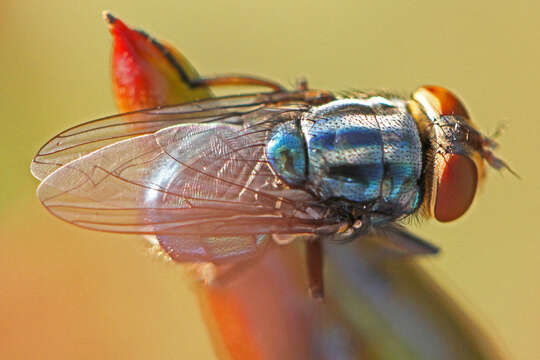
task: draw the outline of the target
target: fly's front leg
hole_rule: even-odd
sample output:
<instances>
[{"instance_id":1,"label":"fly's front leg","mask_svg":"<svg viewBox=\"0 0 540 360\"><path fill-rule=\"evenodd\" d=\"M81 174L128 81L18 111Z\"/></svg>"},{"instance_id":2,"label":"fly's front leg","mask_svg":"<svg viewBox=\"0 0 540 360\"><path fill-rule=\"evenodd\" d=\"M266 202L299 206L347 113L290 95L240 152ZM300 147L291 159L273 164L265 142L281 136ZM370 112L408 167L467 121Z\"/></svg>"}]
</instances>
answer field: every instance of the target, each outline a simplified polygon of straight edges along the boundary
<instances>
[{"instance_id":1,"label":"fly's front leg","mask_svg":"<svg viewBox=\"0 0 540 360\"><path fill-rule=\"evenodd\" d=\"M202 77L190 80L189 83L191 87L198 87L235 86L248 86L267 87L277 92L287 91L286 89L279 84L270 80L252 76L240 75L221 75L213 77Z\"/></svg>"},{"instance_id":2,"label":"fly's front leg","mask_svg":"<svg viewBox=\"0 0 540 360\"><path fill-rule=\"evenodd\" d=\"M200 77L193 79L188 79L187 83L191 88L204 87L233 86L241 86L264 87L270 88L274 92L268 96L281 96L271 101L276 103L280 102L299 101L306 102L312 105L317 105L324 104L335 99L335 97L331 92L320 90L309 90L307 80L300 80L297 86L297 91L290 92L284 87L278 83L267 79L252 76L240 75L221 75L214 77Z\"/></svg>"},{"instance_id":3,"label":"fly's front leg","mask_svg":"<svg viewBox=\"0 0 540 360\"><path fill-rule=\"evenodd\" d=\"M306 239L306 257L309 292L312 298L322 300L324 296L324 279L323 270L324 264L321 238Z\"/></svg>"}]
</instances>

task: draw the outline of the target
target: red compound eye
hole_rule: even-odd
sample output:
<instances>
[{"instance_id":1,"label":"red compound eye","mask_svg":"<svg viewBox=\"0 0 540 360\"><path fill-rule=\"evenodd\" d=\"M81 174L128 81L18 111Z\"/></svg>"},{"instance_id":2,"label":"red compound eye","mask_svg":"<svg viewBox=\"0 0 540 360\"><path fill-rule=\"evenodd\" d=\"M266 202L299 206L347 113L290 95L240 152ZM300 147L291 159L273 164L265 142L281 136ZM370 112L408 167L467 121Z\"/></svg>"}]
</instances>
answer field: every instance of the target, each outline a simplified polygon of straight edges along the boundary
<instances>
[{"instance_id":1,"label":"red compound eye","mask_svg":"<svg viewBox=\"0 0 540 360\"><path fill-rule=\"evenodd\" d=\"M463 118L469 119L468 113L461 101L450 91L442 87L429 85L430 86L424 86L419 89L425 91L431 96L428 96L430 105L441 115L455 115L465 117Z\"/></svg>"},{"instance_id":2,"label":"red compound eye","mask_svg":"<svg viewBox=\"0 0 540 360\"><path fill-rule=\"evenodd\" d=\"M445 222L452 221L462 216L470 206L474 198L476 192L478 181L478 173L477 168L473 160L466 156L458 154L447 154L440 165L443 169L440 169L437 187L435 191L435 202L433 210L433 215L438 221Z\"/></svg>"}]
</instances>

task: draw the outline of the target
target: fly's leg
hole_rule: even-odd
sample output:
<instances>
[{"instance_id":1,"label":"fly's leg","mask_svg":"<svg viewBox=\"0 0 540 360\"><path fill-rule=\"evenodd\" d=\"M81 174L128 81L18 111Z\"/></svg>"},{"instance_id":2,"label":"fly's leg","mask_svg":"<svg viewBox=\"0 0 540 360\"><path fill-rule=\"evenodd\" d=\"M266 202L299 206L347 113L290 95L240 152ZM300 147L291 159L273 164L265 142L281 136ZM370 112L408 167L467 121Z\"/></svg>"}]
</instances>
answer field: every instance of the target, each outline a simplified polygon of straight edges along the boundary
<instances>
[{"instance_id":1,"label":"fly's leg","mask_svg":"<svg viewBox=\"0 0 540 360\"><path fill-rule=\"evenodd\" d=\"M229 86L248 86L267 87L277 92L287 91L286 89L279 84L275 82L265 79L257 77L241 75L221 75L214 77L208 77L192 79L189 80L189 85L192 87L199 87L203 86L206 87Z\"/></svg>"},{"instance_id":2,"label":"fly's leg","mask_svg":"<svg viewBox=\"0 0 540 360\"><path fill-rule=\"evenodd\" d=\"M252 76L242 75L220 75L215 77L200 77L193 79L185 78L188 84L191 88L202 87L235 86L242 86L265 87L272 89L276 94L284 96L280 100L284 102L297 100L306 102L315 105L324 104L335 99L334 95L328 91L316 90L309 90L307 80L300 80L297 85L297 92L290 92L284 87L278 83L270 80Z\"/></svg>"},{"instance_id":3,"label":"fly's leg","mask_svg":"<svg viewBox=\"0 0 540 360\"><path fill-rule=\"evenodd\" d=\"M195 79L189 80L189 85L192 87L198 87L203 86L207 87L218 86L249 86L266 87L278 92L287 91L284 87L273 81L257 77L246 75L221 75L214 77L202 77ZM309 91L307 79L302 78L297 81L297 85L296 87L298 91Z\"/></svg>"},{"instance_id":4,"label":"fly's leg","mask_svg":"<svg viewBox=\"0 0 540 360\"><path fill-rule=\"evenodd\" d=\"M324 288L323 267L324 263L323 258L322 245L320 237L313 239L308 239L306 242L306 256L309 292L312 298L322 300L324 296Z\"/></svg>"}]
</instances>

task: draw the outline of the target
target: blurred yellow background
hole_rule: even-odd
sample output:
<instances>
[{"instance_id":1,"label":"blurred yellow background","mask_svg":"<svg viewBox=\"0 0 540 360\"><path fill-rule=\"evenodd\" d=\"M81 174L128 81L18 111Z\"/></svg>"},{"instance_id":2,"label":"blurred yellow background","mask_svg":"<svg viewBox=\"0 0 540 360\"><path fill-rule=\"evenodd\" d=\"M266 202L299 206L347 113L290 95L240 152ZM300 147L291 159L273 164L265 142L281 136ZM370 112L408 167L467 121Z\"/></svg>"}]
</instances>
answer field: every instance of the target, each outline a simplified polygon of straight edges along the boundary
<instances>
[{"instance_id":1,"label":"blurred yellow background","mask_svg":"<svg viewBox=\"0 0 540 360\"><path fill-rule=\"evenodd\" d=\"M498 153L521 175L522 181L494 170L472 210L461 220L447 225L429 222L411 229L444 249L437 258L420 260L425 267L489 335L510 359L540 359L540 239L537 228L540 211L539 161L537 157L540 132L537 104L540 85L540 2L522 1L504 3L459 1L446 2L314 1L157 1L5 1L0 2L0 115L2 123L0 209L0 359L167 359L171 358L210 359L215 357L190 284L181 269L151 255L143 239L81 230L52 217L39 203L34 194L38 182L30 175L29 164L38 147L61 130L81 122L114 113L109 67L111 39L100 12L106 8L130 25L144 29L175 44L204 75L235 72L258 74L292 85L300 75L308 78L312 87L333 90L357 88L384 88L411 91L421 84L439 84L455 91L466 102L477 124L489 134L501 124L508 125Z\"/></svg>"}]
</instances>

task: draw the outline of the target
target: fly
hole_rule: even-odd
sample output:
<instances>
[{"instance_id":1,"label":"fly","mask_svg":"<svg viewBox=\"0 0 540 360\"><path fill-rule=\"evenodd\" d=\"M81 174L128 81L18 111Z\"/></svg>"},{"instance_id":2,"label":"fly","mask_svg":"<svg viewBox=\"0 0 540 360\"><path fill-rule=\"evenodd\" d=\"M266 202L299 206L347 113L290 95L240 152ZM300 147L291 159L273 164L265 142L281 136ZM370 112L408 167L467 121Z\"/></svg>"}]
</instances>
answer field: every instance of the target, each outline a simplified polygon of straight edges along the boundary
<instances>
[{"instance_id":1,"label":"fly","mask_svg":"<svg viewBox=\"0 0 540 360\"><path fill-rule=\"evenodd\" d=\"M434 254L439 249L401 228L399 221L415 214L445 222L457 219L467 211L485 174L485 162L497 169L507 166L493 154L494 142L478 130L460 100L450 91L438 86L421 86L408 98L381 92L351 92L344 95L309 88L305 82L292 91L274 82L249 76L220 76L193 80L191 86L253 85L269 87L270 92L226 96L112 116L84 123L62 132L49 141L39 150L31 165L32 174L42 181L37 192L42 204L55 216L80 227L110 232L153 235L173 260L180 262L233 262L250 258L260 253L268 242L283 244L301 238L306 244L310 292L315 297L323 297L323 241L360 241L367 233L382 236L402 254Z\"/></svg>"}]
</instances>

